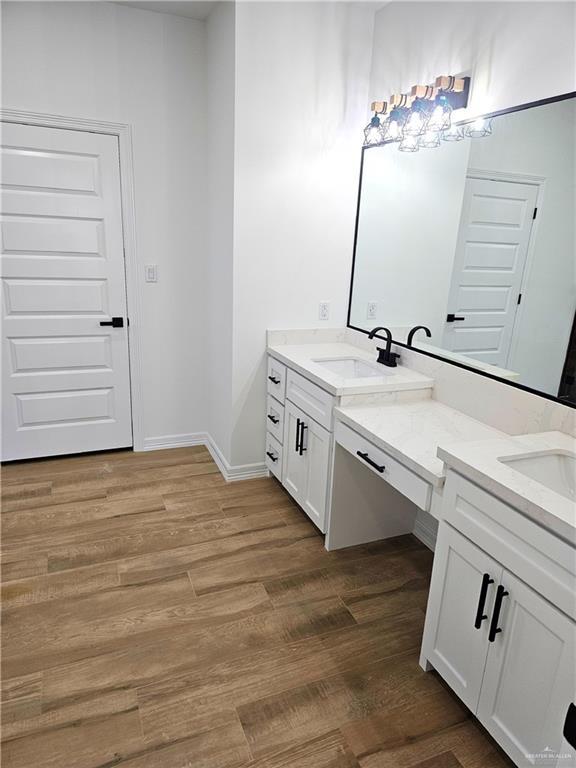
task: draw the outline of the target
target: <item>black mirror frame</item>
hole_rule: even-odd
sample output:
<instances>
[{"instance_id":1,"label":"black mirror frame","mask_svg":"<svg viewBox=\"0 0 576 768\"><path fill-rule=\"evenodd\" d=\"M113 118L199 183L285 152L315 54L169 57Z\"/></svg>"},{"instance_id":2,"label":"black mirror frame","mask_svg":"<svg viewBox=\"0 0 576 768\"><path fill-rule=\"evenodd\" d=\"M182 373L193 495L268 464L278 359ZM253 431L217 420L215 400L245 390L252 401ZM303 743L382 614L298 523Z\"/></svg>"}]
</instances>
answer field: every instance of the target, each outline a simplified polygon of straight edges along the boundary
<instances>
[{"instance_id":1,"label":"black mirror frame","mask_svg":"<svg viewBox=\"0 0 576 768\"><path fill-rule=\"evenodd\" d=\"M556 402L566 407L576 409L576 404L561 399L557 396L548 394L519 383L502 378L488 372L435 353L429 352L393 339L393 344L432 358L472 372L482 376L533 394L548 400ZM362 186L364 155L366 151L378 148L396 142L386 141L377 144L362 148L361 154L353 249L347 318L347 327L351 329L368 335L369 331L351 324L351 315L358 232ZM489 119L500 116L570 99L576 98L576 91L575 91L519 105L482 115L478 115L473 118L457 122L456 125L464 126L481 117ZM375 338L386 340L381 336L375 333Z\"/></svg>"}]
</instances>

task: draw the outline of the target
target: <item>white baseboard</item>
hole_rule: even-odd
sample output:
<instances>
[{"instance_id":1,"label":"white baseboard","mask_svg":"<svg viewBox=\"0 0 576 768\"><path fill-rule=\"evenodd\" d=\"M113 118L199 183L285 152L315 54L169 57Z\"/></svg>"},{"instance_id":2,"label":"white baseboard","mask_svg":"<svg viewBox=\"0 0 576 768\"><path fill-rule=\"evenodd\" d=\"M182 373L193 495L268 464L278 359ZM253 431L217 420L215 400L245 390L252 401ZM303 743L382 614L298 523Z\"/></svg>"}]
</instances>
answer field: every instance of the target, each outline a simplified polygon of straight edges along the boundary
<instances>
[{"instance_id":1,"label":"white baseboard","mask_svg":"<svg viewBox=\"0 0 576 768\"><path fill-rule=\"evenodd\" d=\"M148 438L144 439L143 451L148 451L200 445L205 445L226 481L233 481L265 477L269 477L269 472L264 462L240 465L230 465L217 445L208 433L186 433Z\"/></svg>"},{"instance_id":2,"label":"white baseboard","mask_svg":"<svg viewBox=\"0 0 576 768\"><path fill-rule=\"evenodd\" d=\"M186 447L206 444L207 437L206 433L184 433L182 434L166 435L157 437L145 438L142 450L147 451L182 447Z\"/></svg>"},{"instance_id":3,"label":"white baseboard","mask_svg":"<svg viewBox=\"0 0 576 768\"><path fill-rule=\"evenodd\" d=\"M436 519L426 512L419 510L416 519L413 532L416 537L431 550L434 551L436 543L438 525L438 521Z\"/></svg>"},{"instance_id":4,"label":"white baseboard","mask_svg":"<svg viewBox=\"0 0 576 768\"><path fill-rule=\"evenodd\" d=\"M239 465L230 465L215 442L210 435L207 435L206 446L224 478L230 482L239 480L259 478L269 476L269 472L264 462L258 463Z\"/></svg>"}]
</instances>

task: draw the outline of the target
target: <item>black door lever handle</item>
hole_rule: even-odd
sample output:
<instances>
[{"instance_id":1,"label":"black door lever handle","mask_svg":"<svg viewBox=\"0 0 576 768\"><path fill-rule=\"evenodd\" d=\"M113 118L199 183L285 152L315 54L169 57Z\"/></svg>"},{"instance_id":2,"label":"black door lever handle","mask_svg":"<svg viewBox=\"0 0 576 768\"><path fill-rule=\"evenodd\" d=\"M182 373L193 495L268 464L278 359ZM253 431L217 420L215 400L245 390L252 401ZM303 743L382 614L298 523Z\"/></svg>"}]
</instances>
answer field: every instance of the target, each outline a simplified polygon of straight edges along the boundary
<instances>
[{"instance_id":1,"label":"black door lever handle","mask_svg":"<svg viewBox=\"0 0 576 768\"><path fill-rule=\"evenodd\" d=\"M122 328L124 325L124 319L121 317L114 317L109 321L101 321L99 326L110 326L116 328Z\"/></svg>"}]
</instances>

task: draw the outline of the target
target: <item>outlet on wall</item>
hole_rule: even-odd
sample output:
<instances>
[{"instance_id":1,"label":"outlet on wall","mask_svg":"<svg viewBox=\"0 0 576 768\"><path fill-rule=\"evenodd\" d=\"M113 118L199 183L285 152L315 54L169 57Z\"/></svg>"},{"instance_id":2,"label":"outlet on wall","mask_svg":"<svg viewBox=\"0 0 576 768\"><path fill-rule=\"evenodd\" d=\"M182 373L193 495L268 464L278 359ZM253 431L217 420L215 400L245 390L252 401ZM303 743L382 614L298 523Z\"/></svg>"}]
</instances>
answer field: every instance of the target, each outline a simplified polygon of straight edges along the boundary
<instances>
[{"instance_id":1,"label":"outlet on wall","mask_svg":"<svg viewBox=\"0 0 576 768\"><path fill-rule=\"evenodd\" d=\"M157 282L158 278L158 269L157 265L154 264L150 265L145 265L145 282Z\"/></svg>"},{"instance_id":2,"label":"outlet on wall","mask_svg":"<svg viewBox=\"0 0 576 768\"><path fill-rule=\"evenodd\" d=\"M377 316L377 302L368 302L367 305L367 311L366 318L369 320L375 320Z\"/></svg>"},{"instance_id":3,"label":"outlet on wall","mask_svg":"<svg viewBox=\"0 0 576 768\"><path fill-rule=\"evenodd\" d=\"M319 319L325 321L329 319L329 302L320 302L319 307Z\"/></svg>"}]
</instances>

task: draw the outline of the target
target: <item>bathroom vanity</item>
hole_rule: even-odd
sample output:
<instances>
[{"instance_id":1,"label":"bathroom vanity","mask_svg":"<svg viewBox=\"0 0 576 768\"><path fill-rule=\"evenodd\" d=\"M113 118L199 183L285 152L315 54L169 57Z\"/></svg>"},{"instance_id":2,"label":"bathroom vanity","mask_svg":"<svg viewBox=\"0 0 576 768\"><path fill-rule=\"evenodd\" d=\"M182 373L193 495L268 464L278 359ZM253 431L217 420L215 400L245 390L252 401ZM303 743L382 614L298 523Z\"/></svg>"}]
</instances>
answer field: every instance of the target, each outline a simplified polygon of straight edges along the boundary
<instances>
[{"instance_id":1,"label":"bathroom vanity","mask_svg":"<svg viewBox=\"0 0 576 768\"><path fill-rule=\"evenodd\" d=\"M576 439L557 431L514 437L436 399L433 378L406 365L380 372L376 359L376 343L347 330L330 332L269 332L267 375L267 466L326 536L326 549L337 549L412 532L436 550L420 660L424 670L436 669L517 765L576 765L576 752L563 735L569 705L575 699L576 635Z\"/></svg>"}]
</instances>

